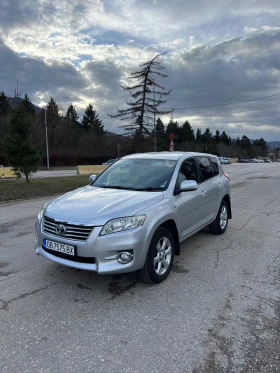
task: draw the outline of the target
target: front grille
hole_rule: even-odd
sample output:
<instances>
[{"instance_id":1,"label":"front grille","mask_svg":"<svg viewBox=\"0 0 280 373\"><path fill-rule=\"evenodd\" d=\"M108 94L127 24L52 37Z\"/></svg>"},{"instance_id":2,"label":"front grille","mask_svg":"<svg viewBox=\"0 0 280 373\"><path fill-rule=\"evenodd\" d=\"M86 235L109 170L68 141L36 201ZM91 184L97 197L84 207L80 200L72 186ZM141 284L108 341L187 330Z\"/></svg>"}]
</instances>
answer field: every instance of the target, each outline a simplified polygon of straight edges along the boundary
<instances>
[{"instance_id":1,"label":"front grille","mask_svg":"<svg viewBox=\"0 0 280 373\"><path fill-rule=\"evenodd\" d=\"M86 241L94 227L90 225L80 225L62 221L60 221L44 216L43 229L44 232L52 235L58 237L73 240Z\"/></svg>"},{"instance_id":2,"label":"front grille","mask_svg":"<svg viewBox=\"0 0 280 373\"><path fill-rule=\"evenodd\" d=\"M50 254L61 258L70 260L75 262L82 263L93 264L96 262L94 257L90 257L74 256L73 257L63 253L47 249L44 247L42 247L44 251L48 252Z\"/></svg>"}]
</instances>

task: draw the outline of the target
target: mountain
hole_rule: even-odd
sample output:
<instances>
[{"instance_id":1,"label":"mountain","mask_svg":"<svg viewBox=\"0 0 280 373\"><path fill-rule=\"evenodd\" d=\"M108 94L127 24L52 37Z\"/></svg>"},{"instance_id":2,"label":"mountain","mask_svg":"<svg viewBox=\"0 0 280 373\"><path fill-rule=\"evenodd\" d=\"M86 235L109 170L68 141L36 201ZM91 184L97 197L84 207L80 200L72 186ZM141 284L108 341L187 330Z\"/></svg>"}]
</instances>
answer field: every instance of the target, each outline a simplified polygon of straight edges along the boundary
<instances>
[{"instance_id":1,"label":"mountain","mask_svg":"<svg viewBox=\"0 0 280 373\"><path fill-rule=\"evenodd\" d=\"M269 147L270 148L280 147L280 141L270 141L272 142L267 142L267 144Z\"/></svg>"},{"instance_id":2,"label":"mountain","mask_svg":"<svg viewBox=\"0 0 280 373\"><path fill-rule=\"evenodd\" d=\"M18 100L21 101L23 101L23 98L17 98L7 97L7 99L12 109L13 108L15 107ZM32 103L32 107L34 108L36 116L41 110L42 109Z\"/></svg>"}]
</instances>

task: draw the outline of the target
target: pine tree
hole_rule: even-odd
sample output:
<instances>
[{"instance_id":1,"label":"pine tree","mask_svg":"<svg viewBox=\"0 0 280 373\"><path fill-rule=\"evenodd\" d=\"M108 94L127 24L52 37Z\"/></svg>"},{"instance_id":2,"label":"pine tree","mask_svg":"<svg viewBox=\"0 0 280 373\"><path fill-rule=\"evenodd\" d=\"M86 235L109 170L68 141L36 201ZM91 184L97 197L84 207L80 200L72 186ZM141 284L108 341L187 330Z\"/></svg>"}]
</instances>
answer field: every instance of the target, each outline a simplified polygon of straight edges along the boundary
<instances>
[{"instance_id":1,"label":"pine tree","mask_svg":"<svg viewBox=\"0 0 280 373\"><path fill-rule=\"evenodd\" d=\"M109 116L113 118L119 118L123 121L129 121L131 122L122 126L128 133L137 135L137 142L136 140L137 147L136 151L141 151L142 147L142 139L144 134L150 134L154 126L154 119L156 115L164 115L172 112L174 110L160 110L159 106L166 102L162 97L169 95L171 91L165 91L163 87L157 83L155 79L157 77L164 78L168 76L161 72L164 68L156 59L162 54L158 54L151 60L141 65L140 64L141 70L130 74L130 79L136 81L136 85L126 86L122 86L123 90L130 92L131 102L127 101L128 109L117 109L118 114Z\"/></svg>"},{"instance_id":2,"label":"pine tree","mask_svg":"<svg viewBox=\"0 0 280 373\"><path fill-rule=\"evenodd\" d=\"M225 131L223 131L220 137L221 142L222 142L227 145L229 145L231 141L231 140L227 134L226 135Z\"/></svg>"},{"instance_id":3,"label":"pine tree","mask_svg":"<svg viewBox=\"0 0 280 373\"><path fill-rule=\"evenodd\" d=\"M93 108L92 104L89 104L87 107L83 116L82 122L82 126L86 129L92 128L96 134L101 135L105 134L104 133L104 126L102 125L102 121L98 118L98 114L96 112Z\"/></svg>"},{"instance_id":4,"label":"pine tree","mask_svg":"<svg viewBox=\"0 0 280 373\"><path fill-rule=\"evenodd\" d=\"M29 114L33 115L35 114L35 110L33 105L28 96L27 95L26 93L25 95L22 103L27 113L31 113Z\"/></svg>"},{"instance_id":5,"label":"pine tree","mask_svg":"<svg viewBox=\"0 0 280 373\"><path fill-rule=\"evenodd\" d=\"M221 141L221 137L220 132L219 130L216 130L214 137L214 139L217 144Z\"/></svg>"},{"instance_id":6,"label":"pine tree","mask_svg":"<svg viewBox=\"0 0 280 373\"><path fill-rule=\"evenodd\" d=\"M72 104L71 103L67 110L66 115L66 119L67 117L68 121L74 124L78 124L78 121L79 117L77 113L77 112Z\"/></svg>"},{"instance_id":7,"label":"pine tree","mask_svg":"<svg viewBox=\"0 0 280 373\"><path fill-rule=\"evenodd\" d=\"M40 158L39 153L39 148L33 144L33 141L31 135L31 128L32 114L27 110L23 102L19 102L16 107L12 110L10 122L10 132L4 144L8 160L18 178L21 177L21 173L25 174L26 182L30 182L30 173L38 171L38 162Z\"/></svg>"},{"instance_id":8,"label":"pine tree","mask_svg":"<svg viewBox=\"0 0 280 373\"><path fill-rule=\"evenodd\" d=\"M158 118L156 122L156 133L155 137L156 141L157 151L165 150L167 149L167 145L165 129L164 124L160 118Z\"/></svg>"},{"instance_id":9,"label":"pine tree","mask_svg":"<svg viewBox=\"0 0 280 373\"><path fill-rule=\"evenodd\" d=\"M253 145L257 147L262 151L265 156L268 150L268 146L266 142L263 138L258 139L254 140Z\"/></svg>"},{"instance_id":10,"label":"pine tree","mask_svg":"<svg viewBox=\"0 0 280 373\"><path fill-rule=\"evenodd\" d=\"M186 142L193 143L195 140L194 130L192 128L189 122L186 120L181 128L181 137L183 142Z\"/></svg>"},{"instance_id":11,"label":"pine tree","mask_svg":"<svg viewBox=\"0 0 280 373\"><path fill-rule=\"evenodd\" d=\"M165 129L164 124L160 118L158 118L156 122L156 133L157 137L161 138L165 137Z\"/></svg>"},{"instance_id":12,"label":"pine tree","mask_svg":"<svg viewBox=\"0 0 280 373\"><path fill-rule=\"evenodd\" d=\"M200 144L202 141L202 137L201 130L199 127L196 132L196 140L197 144Z\"/></svg>"},{"instance_id":13,"label":"pine tree","mask_svg":"<svg viewBox=\"0 0 280 373\"><path fill-rule=\"evenodd\" d=\"M58 147L56 142L58 137L57 135L60 130L62 122L61 118L59 114L59 109L57 104L53 97L50 97L50 100L47 105L46 108L45 116L47 124L48 132L48 136L49 152L52 157L56 154Z\"/></svg>"},{"instance_id":14,"label":"pine tree","mask_svg":"<svg viewBox=\"0 0 280 373\"><path fill-rule=\"evenodd\" d=\"M11 109L11 107L7 98L7 97L3 91L2 91L0 95L0 116L7 116Z\"/></svg>"},{"instance_id":15,"label":"pine tree","mask_svg":"<svg viewBox=\"0 0 280 373\"><path fill-rule=\"evenodd\" d=\"M48 113L53 114L58 116L59 114L59 110L58 106L52 96L50 99L50 100L47 105L46 109Z\"/></svg>"}]
</instances>

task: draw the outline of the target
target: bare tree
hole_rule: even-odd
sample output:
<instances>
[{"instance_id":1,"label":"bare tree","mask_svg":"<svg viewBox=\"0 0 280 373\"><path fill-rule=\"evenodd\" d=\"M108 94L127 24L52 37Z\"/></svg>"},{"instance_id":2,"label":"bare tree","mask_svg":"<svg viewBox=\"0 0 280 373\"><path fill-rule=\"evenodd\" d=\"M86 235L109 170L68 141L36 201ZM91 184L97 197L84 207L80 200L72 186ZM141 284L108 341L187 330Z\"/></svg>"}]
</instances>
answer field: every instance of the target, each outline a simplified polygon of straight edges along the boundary
<instances>
[{"instance_id":1,"label":"bare tree","mask_svg":"<svg viewBox=\"0 0 280 373\"><path fill-rule=\"evenodd\" d=\"M165 67L155 60L163 54L158 54L151 60L139 66L142 70L131 73L130 79L135 80L137 84L129 86L120 86L126 91L130 92L131 101L127 101L128 109L117 109L118 114L112 115L108 115L112 118L119 118L123 121L131 121L128 123L120 127L122 127L131 134L133 133L136 138L136 151L141 151L143 134L150 134L155 125L155 116L170 114L175 109L167 110L160 110L159 106L163 104L167 101L164 97L168 96L171 91L165 91L164 87L155 82L157 77L164 78L168 76L162 73L162 71Z\"/></svg>"}]
</instances>

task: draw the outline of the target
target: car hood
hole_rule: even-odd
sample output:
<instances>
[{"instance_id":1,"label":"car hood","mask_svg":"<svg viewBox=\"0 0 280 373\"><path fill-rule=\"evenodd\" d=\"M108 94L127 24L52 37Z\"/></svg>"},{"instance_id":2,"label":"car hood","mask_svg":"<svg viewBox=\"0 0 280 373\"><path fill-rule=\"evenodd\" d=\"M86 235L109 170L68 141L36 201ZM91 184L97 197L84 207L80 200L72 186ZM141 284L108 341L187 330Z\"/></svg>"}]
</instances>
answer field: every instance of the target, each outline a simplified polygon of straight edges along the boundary
<instances>
[{"instance_id":1,"label":"car hood","mask_svg":"<svg viewBox=\"0 0 280 373\"><path fill-rule=\"evenodd\" d=\"M65 194L50 202L44 212L44 215L57 220L67 221L100 226L104 225L107 221L119 217L132 216L144 209L158 202L163 199L163 192L152 192L123 190L99 188L91 186L87 186Z\"/></svg>"}]
</instances>

